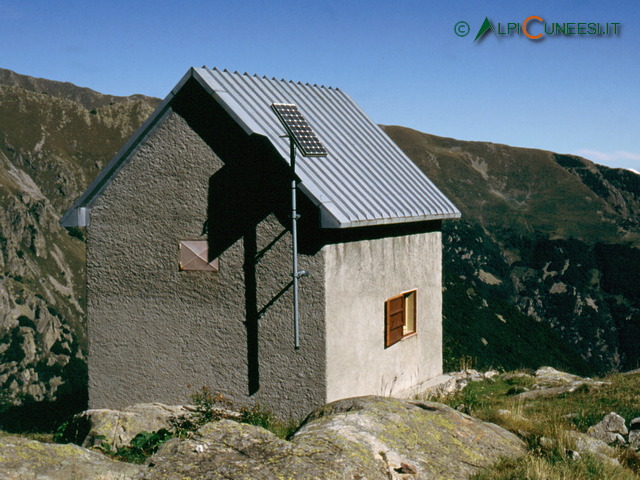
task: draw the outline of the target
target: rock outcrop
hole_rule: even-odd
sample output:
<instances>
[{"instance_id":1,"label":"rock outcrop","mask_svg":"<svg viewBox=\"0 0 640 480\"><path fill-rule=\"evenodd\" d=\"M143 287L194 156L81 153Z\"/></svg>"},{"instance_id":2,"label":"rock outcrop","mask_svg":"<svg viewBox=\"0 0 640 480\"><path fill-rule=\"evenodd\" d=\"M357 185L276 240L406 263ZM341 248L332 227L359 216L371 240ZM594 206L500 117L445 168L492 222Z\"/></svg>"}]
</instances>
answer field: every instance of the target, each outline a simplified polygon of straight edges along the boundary
<instances>
[{"instance_id":1,"label":"rock outcrop","mask_svg":"<svg viewBox=\"0 0 640 480\"><path fill-rule=\"evenodd\" d=\"M609 445L623 445L627 443L623 435L628 435L628 430L625 423L625 419L616 413L612 412L604 417L602 421L595 425L590 427L587 432L589 435Z\"/></svg>"},{"instance_id":2,"label":"rock outcrop","mask_svg":"<svg viewBox=\"0 0 640 480\"><path fill-rule=\"evenodd\" d=\"M576 446L576 451L581 455L590 454L604 462L615 465L619 465L619 462L616 458L617 454L616 450L604 442L589 435L575 431L569 431L567 434L568 438L574 441Z\"/></svg>"},{"instance_id":3,"label":"rock outcrop","mask_svg":"<svg viewBox=\"0 0 640 480\"><path fill-rule=\"evenodd\" d=\"M255 480L279 478L312 479L351 479L386 480L403 478L461 480L504 457L517 457L525 453L524 443L513 434L493 424L482 422L441 404L379 397L361 397L337 401L313 412L290 441L280 439L264 429L227 420L205 425L190 439L170 439L149 461L150 470L141 477L148 480L172 478L247 479Z\"/></svg>"},{"instance_id":4,"label":"rock outcrop","mask_svg":"<svg viewBox=\"0 0 640 480\"><path fill-rule=\"evenodd\" d=\"M194 408L187 406L172 406L159 403L151 403L149 404L137 404L122 410L100 409L91 409L74 416L65 431L65 436L77 444L88 448L105 444L114 451L121 447L128 445L135 436L143 431L152 432L162 429L172 430L173 425L172 420L181 417L193 414Z\"/></svg>"},{"instance_id":5,"label":"rock outcrop","mask_svg":"<svg viewBox=\"0 0 640 480\"><path fill-rule=\"evenodd\" d=\"M586 388L597 388L603 385L604 382L594 380L590 378L585 378L559 371L551 367L541 367L535 373L533 378L535 382L532 386L530 390L517 394L515 398L528 399L558 396L558 395L573 392L577 390L581 387Z\"/></svg>"},{"instance_id":6,"label":"rock outcrop","mask_svg":"<svg viewBox=\"0 0 640 480\"><path fill-rule=\"evenodd\" d=\"M114 461L103 455L72 444L61 445L57 444L49 444L14 436L0 437L0 477L4 480L24 480L28 479L47 480L71 480L75 479L90 480L131 480L145 467Z\"/></svg>"},{"instance_id":7,"label":"rock outcrop","mask_svg":"<svg viewBox=\"0 0 640 480\"><path fill-rule=\"evenodd\" d=\"M630 447L637 449L635 450L640 450L640 417L631 420L630 422L629 435L629 439L628 437Z\"/></svg>"},{"instance_id":8,"label":"rock outcrop","mask_svg":"<svg viewBox=\"0 0 640 480\"><path fill-rule=\"evenodd\" d=\"M434 379L433 385L422 390L420 394L447 395L461 391L471 382L480 382L486 380L491 380L500 374L495 370L491 370L484 372L480 372L474 369L467 369L457 372L450 372Z\"/></svg>"}]
</instances>

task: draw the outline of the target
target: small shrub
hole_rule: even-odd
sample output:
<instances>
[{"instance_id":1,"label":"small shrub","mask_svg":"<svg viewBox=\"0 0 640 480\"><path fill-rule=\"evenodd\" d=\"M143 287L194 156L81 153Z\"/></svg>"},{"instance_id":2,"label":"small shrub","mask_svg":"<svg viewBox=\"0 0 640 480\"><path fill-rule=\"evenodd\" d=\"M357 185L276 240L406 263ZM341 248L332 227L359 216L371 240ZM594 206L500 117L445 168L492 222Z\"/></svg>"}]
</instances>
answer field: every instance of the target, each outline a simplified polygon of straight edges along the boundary
<instances>
[{"instance_id":1,"label":"small shrub","mask_svg":"<svg viewBox=\"0 0 640 480\"><path fill-rule=\"evenodd\" d=\"M72 237L76 238L83 242L86 242L86 229L77 227L67 227L66 230L68 234Z\"/></svg>"},{"instance_id":2,"label":"small shrub","mask_svg":"<svg viewBox=\"0 0 640 480\"><path fill-rule=\"evenodd\" d=\"M240 422L258 426L270 431L280 438L286 439L290 438L297 429L299 423L292 421L284 421L280 419L268 408L256 402L254 405L247 407L242 407L240 412L241 416Z\"/></svg>"},{"instance_id":3,"label":"small shrub","mask_svg":"<svg viewBox=\"0 0 640 480\"><path fill-rule=\"evenodd\" d=\"M241 422L264 428L269 429L275 419L272 411L257 403L252 406L241 408Z\"/></svg>"},{"instance_id":4,"label":"small shrub","mask_svg":"<svg viewBox=\"0 0 640 480\"><path fill-rule=\"evenodd\" d=\"M74 440L70 436L69 432L70 426L69 428L70 423L68 420L63 422L54 430L53 435L53 439L54 443L68 443Z\"/></svg>"},{"instance_id":5,"label":"small shrub","mask_svg":"<svg viewBox=\"0 0 640 480\"><path fill-rule=\"evenodd\" d=\"M209 422L218 421L224 418L236 419L232 412L234 406L232 402L221 394L213 392L210 387L204 386L190 397L195 407L195 414L177 417L172 419L171 423L175 436L183 438Z\"/></svg>"},{"instance_id":6,"label":"small shrub","mask_svg":"<svg viewBox=\"0 0 640 480\"><path fill-rule=\"evenodd\" d=\"M480 384L471 383L462 390L453 394L439 396L428 398L431 400L443 403L463 413L471 415L475 415L477 410L484 403L478 390L478 385Z\"/></svg>"},{"instance_id":7,"label":"small shrub","mask_svg":"<svg viewBox=\"0 0 640 480\"><path fill-rule=\"evenodd\" d=\"M108 455L118 460L133 463L142 463L150 456L154 454L163 443L174 436L169 430L163 428L154 432L148 432L144 431L137 434L131 441L129 445L121 447L114 451L109 444L103 442L99 449Z\"/></svg>"},{"instance_id":8,"label":"small shrub","mask_svg":"<svg viewBox=\"0 0 640 480\"><path fill-rule=\"evenodd\" d=\"M228 416L229 411L233 406L233 402L229 400L219 393L213 393L210 387L204 386L198 391L190 396L196 407L197 416L196 423L203 425L206 423L219 420Z\"/></svg>"},{"instance_id":9,"label":"small shrub","mask_svg":"<svg viewBox=\"0 0 640 480\"><path fill-rule=\"evenodd\" d=\"M509 396L513 396L522 393L526 392L527 390L524 386L516 385L511 387L510 387L505 394L505 395Z\"/></svg>"}]
</instances>

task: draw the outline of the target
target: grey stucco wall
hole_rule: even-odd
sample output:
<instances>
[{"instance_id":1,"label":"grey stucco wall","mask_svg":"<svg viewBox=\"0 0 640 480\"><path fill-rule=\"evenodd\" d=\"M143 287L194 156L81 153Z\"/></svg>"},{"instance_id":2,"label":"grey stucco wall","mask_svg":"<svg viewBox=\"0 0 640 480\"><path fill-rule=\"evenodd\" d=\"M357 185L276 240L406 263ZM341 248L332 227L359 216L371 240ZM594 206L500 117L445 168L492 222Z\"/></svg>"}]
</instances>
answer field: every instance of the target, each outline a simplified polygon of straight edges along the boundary
<instances>
[{"instance_id":1,"label":"grey stucco wall","mask_svg":"<svg viewBox=\"0 0 640 480\"><path fill-rule=\"evenodd\" d=\"M353 396L373 394L394 396L405 393L417 385L442 373L442 287L441 232L424 233L325 246L323 250L326 274L326 298L327 401ZM385 301L391 297L412 289L417 289L417 333L387 348L384 345L385 323Z\"/></svg>"},{"instance_id":2,"label":"grey stucco wall","mask_svg":"<svg viewBox=\"0 0 640 480\"><path fill-rule=\"evenodd\" d=\"M281 290L291 281L290 236L273 213L263 218L255 228L232 243L220 256L220 272L179 272L178 267L178 241L204 239L202 233L210 197L210 178L225 165L179 114L172 112L140 147L92 208L88 233L87 274L88 280L89 390L90 408L117 408L139 402L187 403L192 392L205 385L238 401L255 400L267 405L282 415L300 417L325 400L326 382L324 308L324 256L301 256L300 267L312 273L301 284L301 350L293 349L292 316L292 288L276 299ZM259 318L257 313L273 302ZM269 188L269 179L265 179L264 188ZM255 321L246 323L247 315Z\"/></svg>"}]
</instances>

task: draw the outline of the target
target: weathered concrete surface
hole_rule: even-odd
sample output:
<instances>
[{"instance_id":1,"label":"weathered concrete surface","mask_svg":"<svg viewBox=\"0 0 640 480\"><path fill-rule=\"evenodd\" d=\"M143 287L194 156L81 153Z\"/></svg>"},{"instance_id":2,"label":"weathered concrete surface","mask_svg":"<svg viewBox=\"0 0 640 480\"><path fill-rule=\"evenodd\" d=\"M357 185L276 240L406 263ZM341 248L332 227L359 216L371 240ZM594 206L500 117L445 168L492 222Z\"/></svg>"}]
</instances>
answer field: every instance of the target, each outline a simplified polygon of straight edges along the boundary
<instances>
[{"instance_id":1,"label":"weathered concrete surface","mask_svg":"<svg viewBox=\"0 0 640 480\"><path fill-rule=\"evenodd\" d=\"M79 445L88 448L106 443L114 450L126 445L140 432L152 432L162 429L172 430L172 419L193 414L194 408L182 406L171 406L158 403L138 404L121 410L99 409L88 410L74 416L65 432L68 438Z\"/></svg>"},{"instance_id":2,"label":"weathered concrete surface","mask_svg":"<svg viewBox=\"0 0 640 480\"><path fill-rule=\"evenodd\" d=\"M403 396L407 393L411 394L418 385L442 373L442 288L441 232L432 232L324 246L325 259L327 378L327 402L358 395L372 395ZM384 343L385 325L385 301L392 297L417 288L417 312L416 333L387 348Z\"/></svg>"},{"instance_id":3,"label":"weathered concrete surface","mask_svg":"<svg viewBox=\"0 0 640 480\"><path fill-rule=\"evenodd\" d=\"M90 451L76 445L70 444L64 445L43 443L21 437L9 436L0 438L0 477L4 480L125 480L133 479L145 466L136 465L114 461L96 452Z\"/></svg>"},{"instance_id":4,"label":"weathered concrete surface","mask_svg":"<svg viewBox=\"0 0 640 480\"><path fill-rule=\"evenodd\" d=\"M514 435L497 426L474 419L441 404L377 397L361 397L334 402L314 412L289 443L260 428L226 421L205 425L192 439L168 441L150 460L151 469L141 477L147 480L174 478L186 480L199 478L251 480L272 479L356 479L379 480L399 479L462 480L502 457L512 457L524 454L525 444Z\"/></svg>"},{"instance_id":5,"label":"weathered concrete surface","mask_svg":"<svg viewBox=\"0 0 640 480\"><path fill-rule=\"evenodd\" d=\"M291 239L274 213L256 220L258 225L241 225L248 215L243 209L244 204L250 213L262 208L276 189L270 178L262 178L258 159L251 168L236 166L236 159L220 158L192 127L197 125L213 137L212 142L233 142L237 131L170 112L154 133L140 147L92 207L87 249L89 359L89 399L91 408L119 408L142 402L190 403L189 396L204 385L236 401L258 401L281 415L299 418L325 402L324 282L322 257L300 255L300 268L312 272L301 284L300 334L303 348L294 350L292 327L292 289L286 287L291 281ZM181 240L207 239L203 232L205 223L214 242L227 235L230 244L220 255L219 272L178 271L178 245ZM248 197L262 195L263 204L249 205Z\"/></svg>"}]
</instances>

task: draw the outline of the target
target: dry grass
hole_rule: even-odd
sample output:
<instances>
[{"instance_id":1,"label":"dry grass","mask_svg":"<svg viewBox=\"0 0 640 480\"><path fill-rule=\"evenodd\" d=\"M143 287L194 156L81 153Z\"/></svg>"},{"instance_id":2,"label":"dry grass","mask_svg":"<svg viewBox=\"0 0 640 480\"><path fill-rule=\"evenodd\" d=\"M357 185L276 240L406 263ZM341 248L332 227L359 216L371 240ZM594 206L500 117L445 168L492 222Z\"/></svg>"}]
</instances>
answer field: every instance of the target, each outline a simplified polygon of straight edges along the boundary
<instances>
[{"instance_id":1,"label":"dry grass","mask_svg":"<svg viewBox=\"0 0 640 480\"><path fill-rule=\"evenodd\" d=\"M545 456L531 454L521 459L513 461L503 461L495 465L489 470L472 478L472 480L605 480L637 480L637 476L625 468L606 464L592 457L583 457L577 460L567 457L558 459Z\"/></svg>"},{"instance_id":2,"label":"dry grass","mask_svg":"<svg viewBox=\"0 0 640 480\"><path fill-rule=\"evenodd\" d=\"M568 432L586 431L588 427L598 422L611 411L617 412L628 420L640 416L640 373L610 375L604 379L609 383L598 388L581 388L574 392L553 397L524 400L513 393L532 386L533 381L530 377L472 383L464 390L456 395L433 398L478 418L495 423L517 434L527 443L529 452L525 457L514 460L504 460L472 479L477 480L521 480L640 480L640 453L625 448L617 450L617 457L621 465L586 454L576 456L575 440Z\"/></svg>"}]
</instances>

